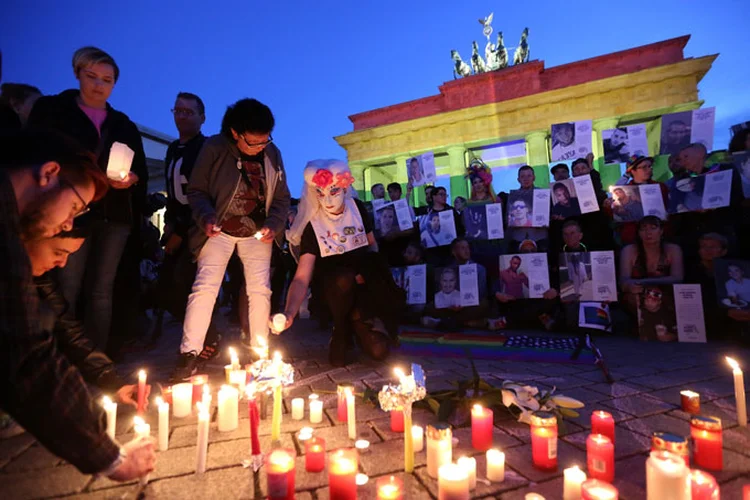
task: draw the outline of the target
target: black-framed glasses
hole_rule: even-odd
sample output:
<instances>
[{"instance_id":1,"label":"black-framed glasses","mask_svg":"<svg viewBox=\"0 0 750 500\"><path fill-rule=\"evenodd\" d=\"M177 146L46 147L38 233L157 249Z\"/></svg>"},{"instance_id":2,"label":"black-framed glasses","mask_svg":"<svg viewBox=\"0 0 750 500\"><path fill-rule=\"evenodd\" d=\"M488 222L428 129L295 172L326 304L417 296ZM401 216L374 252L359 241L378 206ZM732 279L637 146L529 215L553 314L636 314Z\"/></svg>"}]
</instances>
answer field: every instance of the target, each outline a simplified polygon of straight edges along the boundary
<instances>
[{"instance_id":1,"label":"black-framed glasses","mask_svg":"<svg viewBox=\"0 0 750 500\"><path fill-rule=\"evenodd\" d=\"M72 217L76 218L85 214L89 212L90 208L73 184L66 180L61 178L61 183L72 190L74 194L78 197L83 207Z\"/></svg>"},{"instance_id":2,"label":"black-framed glasses","mask_svg":"<svg viewBox=\"0 0 750 500\"><path fill-rule=\"evenodd\" d=\"M255 147L266 146L272 142L273 142L273 139L271 134L268 135L268 139L265 141L256 143L252 143L248 141L246 137L242 134L240 134L240 135L247 146L252 148Z\"/></svg>"},{"instance_id":3,"label":"black-framed glasses","mask_svg":"<svg viewBox=\"0 0 750 500\"><path fill-rule=\"evenodd\" d=\"M180 116L191 117L197 114L194 110L189 109L185 108L175 108L170 111L176 116Z\"/></svg>"}]
</instances>

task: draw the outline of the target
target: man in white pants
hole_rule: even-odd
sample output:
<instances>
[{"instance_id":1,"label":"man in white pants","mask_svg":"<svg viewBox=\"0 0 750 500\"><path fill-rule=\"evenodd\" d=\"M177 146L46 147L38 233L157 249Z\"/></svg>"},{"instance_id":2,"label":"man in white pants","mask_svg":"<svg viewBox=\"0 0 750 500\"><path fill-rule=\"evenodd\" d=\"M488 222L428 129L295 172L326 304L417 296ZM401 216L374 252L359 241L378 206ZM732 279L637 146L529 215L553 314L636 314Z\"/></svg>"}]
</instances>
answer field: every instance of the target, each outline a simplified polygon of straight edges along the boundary
<instances>
[{"instance_id":1,"label":"man in white pants","mask_svg":"<svg viewBox=\"0 0 750 500\"><path fill-rule=\"evenodd\" d=\"M270 264L273 242L282 238L290 202L280 151L272 142L271 132L274 126L274 117L268 107L254 99L243 99L228 108L223 119L221 133L206 140L196 161L188 186L187 195L196 224L189 232L190 249L197 260L197 273L188 302L178 364L172 376L173 380L185 380L195 373L215 302L229 261L235 249L243 265L249 309L249 321L252 346L264 345L267 339L271 292L270 283Z\"/></svg>"}]
</instances>

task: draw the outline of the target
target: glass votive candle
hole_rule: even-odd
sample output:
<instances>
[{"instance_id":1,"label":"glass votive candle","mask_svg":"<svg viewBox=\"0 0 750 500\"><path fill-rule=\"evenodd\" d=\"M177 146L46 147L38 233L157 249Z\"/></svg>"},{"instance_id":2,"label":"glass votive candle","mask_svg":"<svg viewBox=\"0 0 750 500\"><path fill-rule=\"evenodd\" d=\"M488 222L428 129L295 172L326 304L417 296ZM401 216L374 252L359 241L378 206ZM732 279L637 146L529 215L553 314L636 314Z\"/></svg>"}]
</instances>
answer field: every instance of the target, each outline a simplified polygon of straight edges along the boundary
<instances>
[{"instance_id":1,"label":"glass votive candle","mask_svg":"<svg viewBox=\"0 0 750 500\"><path fill-rule=\"evenodd\" d=\"M702 468L715 471L719 471L723 469L723 441L721 420L716 417L695 415L691 419L691 435L693 442L693 459L695 464Z\"/></svg>"},{"instance_id":2,"label":"glass votive candle","mask_svg":"<svg viewBox=\"0 0 750 500\"><path fill-rule=\"evenodd\" d=\"M275 449L269 453L266 459L267 484L268 488L268 499L277 500L294 500L295 494L295 455L293 451L288 449Z\"/></svg>"},{"instance_id":3,"label":"glass votive candle","mask_svg":"<svg viewBox=\"0 0 750 500\"><path fill-rule=\"evenodd\" d=\"M683 458L686 465L689 465L690 460L689 455L688 438L684 436L680 436L672 433L657 431L652 434L652 442L651 451L667 451Z\"/></svg>"},{"instance_id":4,"label":"glass votive candle","mask_svg":"<svg viewBox=\"0 0 750 500\"><path fill-rule=\"evenodd\" d=\"M596 479L588 479L581 484L581 500L618 500L619 496L618 490L611 483Z\"/></svg>"},{"instance_id":5,"label":"glass votive candle","mask_svg":"<svg viewBox=\"0 0 750 500\"><path fill-rule=\"evenodd\" d=\"M541 470L549 471L557 469L557 446L558 434L557 419L553 413L542 411L537 411L532 414L530 427L532 447L532 460L535 467Z\"/></svg>"},{"instance_id":6,"label":"glass votive candle","mask_svg":"<svg viewBox=\"0 0 750 500\"><path fill-rule=\"evenodd\" d=\"M309 472L320 472L324 470L325 466L325 460L326 454L325 441L323 438L313 437L304 441L305 451L305 469Z\"/></svg>"},{"instance_id":7,"label":"glass votive candle","mask_svg":"<svg viewBox=\"0 0 750 500\"><path fill-rule=\"evenodd\" d=\"M190 377L190 382L192 385L192 404L193 406L198 402L202 401L203 389L204 385L208 384L209 378L207 374L197 374Z\"/></svg>"},{"instance_id":8,"label":"glass votive candle","mask_svg":"<svg viewBox=\"0 0 750 500\"><path fill-rule=\"evenodd\" d=\"M398 478L392 475L390 476L384 476L378 479L376 483L377 500L403 500L404 491L403 482Z\"/></svg>"}]
</instances>

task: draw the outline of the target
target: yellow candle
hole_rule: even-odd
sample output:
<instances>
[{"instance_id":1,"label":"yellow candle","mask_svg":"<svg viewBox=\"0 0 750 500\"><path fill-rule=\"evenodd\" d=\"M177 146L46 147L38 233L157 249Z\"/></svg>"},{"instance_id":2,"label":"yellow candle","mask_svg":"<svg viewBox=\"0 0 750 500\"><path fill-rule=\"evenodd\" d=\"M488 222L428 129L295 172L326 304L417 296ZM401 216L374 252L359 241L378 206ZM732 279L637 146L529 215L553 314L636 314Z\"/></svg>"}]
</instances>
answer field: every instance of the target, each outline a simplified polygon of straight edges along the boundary
<instances>
[{"instance_id":1,"label":"yellow candle","mask_svg":"<svg viewBox=\"0 0 750 500\"><path fill-rule=\"evenodd\" d=\"M309 397L309 403L310 423L321 423L323 416L323 401L320 400L317 394L311 394Z\"/></svg>"}]
</instances>

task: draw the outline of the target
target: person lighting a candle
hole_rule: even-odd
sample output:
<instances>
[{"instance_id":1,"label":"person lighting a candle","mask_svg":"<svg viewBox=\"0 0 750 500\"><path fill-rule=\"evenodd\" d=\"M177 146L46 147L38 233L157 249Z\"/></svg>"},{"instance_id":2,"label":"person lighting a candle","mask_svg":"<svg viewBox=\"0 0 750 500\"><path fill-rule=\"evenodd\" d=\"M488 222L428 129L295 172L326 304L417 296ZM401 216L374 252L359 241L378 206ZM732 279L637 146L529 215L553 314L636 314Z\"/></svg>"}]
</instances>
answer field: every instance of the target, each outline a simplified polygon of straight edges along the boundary
<instances>
[{"instance_id":1,"label":"person lighting a candle","mask_svg":"<svg viewBox=\"0 0 750 500\"><path fill-rule=\"evenodd\" d=\"M338 160L316 160L308 163L303 173L305 183L299 205L298 214L287 234L293 253L300 255L297 270L288 290L284 315L287 319L284 330L291 326L307 293L311 281L315 280L324 300L330 309L334 325L329 352L329 362L334 366L345 366L353 334L357 335L361 347L369 357L382 361L389 353L389 343L396 338L400 312L405 306L405 294L396 285L387 264L380 256L366 208L355 196L354 179L347 164ZM273 318L267 318L273 333L282 333L272 325Z\"/></svg>"}]
</instances>

